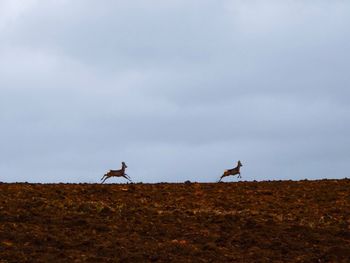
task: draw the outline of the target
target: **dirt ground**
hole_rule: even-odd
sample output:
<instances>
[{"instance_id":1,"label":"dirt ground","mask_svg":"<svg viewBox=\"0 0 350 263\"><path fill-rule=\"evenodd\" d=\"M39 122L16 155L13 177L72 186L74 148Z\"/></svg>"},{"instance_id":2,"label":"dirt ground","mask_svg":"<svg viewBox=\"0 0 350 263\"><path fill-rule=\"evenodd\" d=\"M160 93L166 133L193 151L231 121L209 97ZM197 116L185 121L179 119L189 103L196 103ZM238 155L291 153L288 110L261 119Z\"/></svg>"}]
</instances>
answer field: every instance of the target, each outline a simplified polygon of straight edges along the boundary
<instances>
[{"instance_id":1,"label":"dirt ground","mask_svg":"<svg viewBox=\"0 0 350 263\"><path fill-rule=\"evenodd\" d=\"M234 183L132 184L108 184L104 185L90 184L10 184L0 183L0 262L194 262L350 262L350 179L341 180L299 181L243 182Z\"/></svg>"}]
</instances>

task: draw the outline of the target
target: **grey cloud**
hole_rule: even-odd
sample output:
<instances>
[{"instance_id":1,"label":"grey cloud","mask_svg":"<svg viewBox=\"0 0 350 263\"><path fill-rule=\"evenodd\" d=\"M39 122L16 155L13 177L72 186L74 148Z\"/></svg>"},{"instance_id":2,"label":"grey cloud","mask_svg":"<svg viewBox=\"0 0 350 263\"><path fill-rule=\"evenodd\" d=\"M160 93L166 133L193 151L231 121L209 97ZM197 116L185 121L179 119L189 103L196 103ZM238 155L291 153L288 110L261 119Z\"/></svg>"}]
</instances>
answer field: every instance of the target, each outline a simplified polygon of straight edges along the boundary
<instances>
[{"instance_id":1,"label":"grey cloud","mask_svg":"<svg viewBox=\"0 0 350 263\"><path fill-rule=\"evenodd\" d=\"M122 160L129 164L130 175L137 181L147 182L196 180L201 181L215 181L223 169L233 166L239 158L243 162L244 178L250 180L321 178L344 177L349 156L349 107L347 101L349 95L349 19L346 12L350 5L342 1L328 2L269 1L263 4L257 1L238 2L184 1L127 3L108 1L103 5L94 1L56 2L48 1L44 3L34 2L4 27L0 27L0 119L2 132L0 139L0 180L11 181L77 182L81 181L96 182L106 169L117 168Z\"/></svg>"}]
</instances>

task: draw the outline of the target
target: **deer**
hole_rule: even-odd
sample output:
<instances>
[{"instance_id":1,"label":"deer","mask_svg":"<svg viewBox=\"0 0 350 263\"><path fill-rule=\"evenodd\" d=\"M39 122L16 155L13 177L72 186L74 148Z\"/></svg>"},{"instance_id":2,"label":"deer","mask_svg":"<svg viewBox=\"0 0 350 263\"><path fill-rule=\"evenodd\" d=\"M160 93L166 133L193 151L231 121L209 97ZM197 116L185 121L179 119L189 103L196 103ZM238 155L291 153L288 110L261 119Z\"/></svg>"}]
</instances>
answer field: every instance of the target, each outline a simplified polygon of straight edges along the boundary
<instances>
[{"instance_id":1,"label":"deer","mask_svg":"<svg viewBox=\"0 0 350 263\"><path fill-rule=\"evenodd\" d=\"M219 181L217 182L221 182L222 178L227 177L225 176L236 175L238 174L238 178L241 178L240 170L240 166L241 167L243 166L241 162L239 161L241 160L239 160L236 167L232 169L225 170L222 176L221 176Z\"/></svg>"},{"instance_id":2,"label":"deer","mask_svg":"<svg viewBox=\"0 0 350 263\"><path fill-rule=\"evenodd\" d=\"M108 178L113 177L123 177L129 181L132 182L130 177L125 173L125 168L126 170L127 166L124 161L123 163L122 161L122 168L119 170L110 170L105 174L104 175L101 179L102 182L100 183L103 184Z\"/></svg>"}]
</instances>

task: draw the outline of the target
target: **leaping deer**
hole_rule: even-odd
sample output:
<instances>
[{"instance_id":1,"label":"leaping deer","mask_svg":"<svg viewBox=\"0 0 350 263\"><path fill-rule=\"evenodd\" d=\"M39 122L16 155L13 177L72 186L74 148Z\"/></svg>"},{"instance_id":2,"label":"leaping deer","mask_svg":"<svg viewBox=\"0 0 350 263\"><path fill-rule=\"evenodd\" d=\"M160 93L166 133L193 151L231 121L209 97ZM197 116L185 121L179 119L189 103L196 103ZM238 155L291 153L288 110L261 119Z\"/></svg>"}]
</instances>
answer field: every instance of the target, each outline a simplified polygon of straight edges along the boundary
<instances>
[{"instance_id":1,"label":"leaping deer","mask_svg":"<svg viewBox=\"0 0 350 263\"><path fill-rule=\"evenodd\" d=\"M243 166L240 161L238 161L237 166L235 168L231 169L225 170L222 176L221 176L219 181L217 182L221 182L222 178L226 177L227 176L234 175L238 174L238 178L241 178L240 169L241 166Z\"/></svg>"},{"instance_id":2,"label":"leaping deer","mask_svg":"<svg viewBox=\"0 0 350 263\"><path fill-rule=\"evenodd\" d=\"M113 177L123 177L132 182L129 176L125 173L125 168L126 170L127 166L124 161L123 163L122 161L122 168L119 170L109 170L101 179L102 182L100 183L103 184L108 178Z\"/></svg>"}]
</instances>

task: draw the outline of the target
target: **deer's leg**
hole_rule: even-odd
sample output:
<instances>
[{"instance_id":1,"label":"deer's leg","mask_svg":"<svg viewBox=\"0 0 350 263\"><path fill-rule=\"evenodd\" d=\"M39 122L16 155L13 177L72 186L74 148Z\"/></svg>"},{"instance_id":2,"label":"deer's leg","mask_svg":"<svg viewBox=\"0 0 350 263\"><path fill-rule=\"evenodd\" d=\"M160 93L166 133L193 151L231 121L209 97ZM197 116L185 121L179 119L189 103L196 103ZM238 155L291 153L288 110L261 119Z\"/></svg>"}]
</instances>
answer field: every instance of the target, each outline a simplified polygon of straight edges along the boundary
<instances>
[{"instance_id":1,"label":"deer's leg","mask_svg":"<svg viewBox=\"0 0 350 263\"><path fill-rule=\"evenodd\" d=\"M101 179L101 182L106 176L105 174Z\"/></svg>"},{"instance_id":2,"label":"deer's leg","mask_svg":"<svg viewBox=\"0 0 350 263\"><path fill-rule=\"evenodd\" d=\"M106 175L105 179L100 183L102 184L110 177L107 177Z\"/></svg>"},{"instance_id":3,"label":"deer's leg","mask_svg":"<svg viewBox=\"0 0 350 263\"><path fill-rule=\"evenodd\" d=\"M222 182L220 181L227 175L223 174L220 178L218 182Z\"/></svg>"},{"instance_id":4,"label":"deer's leg","mask_svg":"<svg viewBox=\"0 0 350 263\"><path fill-rule=\"evenodd\" d=\"M131 179L129 179L126 175L125 173L124 175L122 176L128 180L128 181L132 182Z\"/></svg>"}]
</instances>

